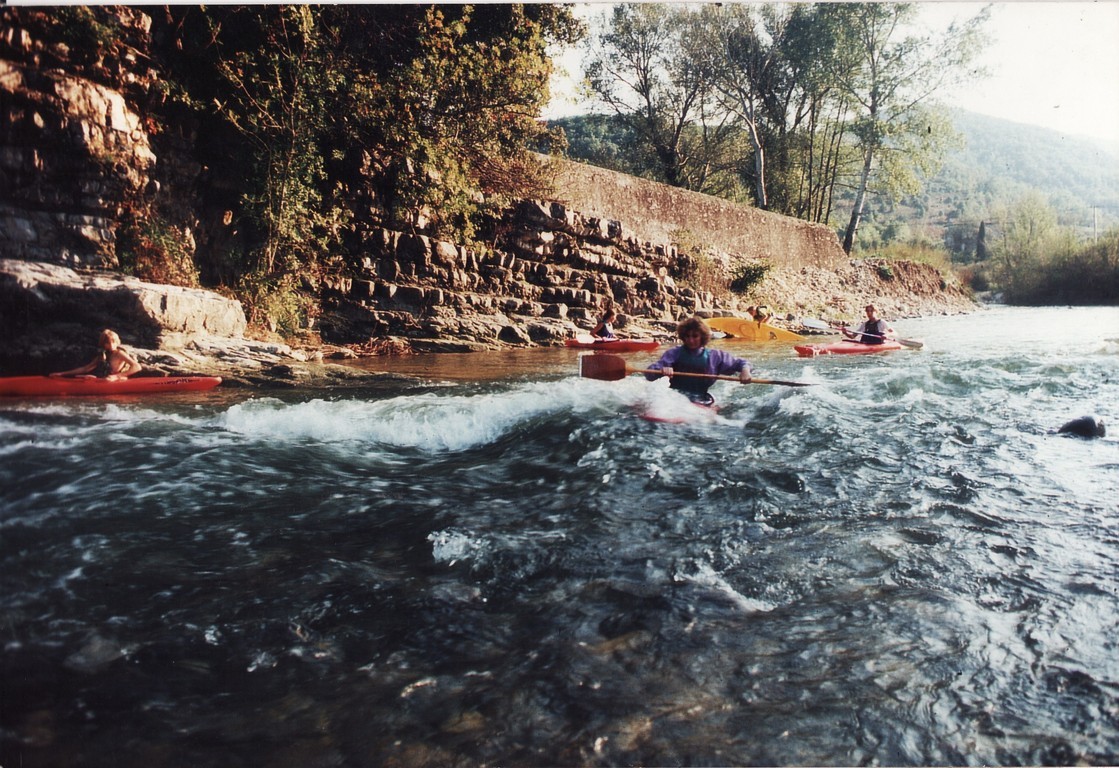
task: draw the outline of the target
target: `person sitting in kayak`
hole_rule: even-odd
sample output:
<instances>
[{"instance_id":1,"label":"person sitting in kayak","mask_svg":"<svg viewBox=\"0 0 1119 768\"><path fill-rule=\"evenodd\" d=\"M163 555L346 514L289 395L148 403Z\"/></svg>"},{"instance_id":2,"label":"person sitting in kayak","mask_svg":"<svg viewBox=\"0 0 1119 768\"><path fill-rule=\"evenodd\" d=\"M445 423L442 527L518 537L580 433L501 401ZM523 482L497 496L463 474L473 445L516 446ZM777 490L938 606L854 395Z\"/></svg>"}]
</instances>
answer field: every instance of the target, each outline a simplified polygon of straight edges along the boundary
<instances>
[{"instance_id":1,"label":"person sitting in kayak","mask_svg":"<svg viewBox=\"0 0 1119 768\"><path fill-rule=\"evenodd\" d=\"M895 331L886 321L878 317L876 307L871 304L865 307L867 319L852 331L845 328L840 329L846 338L852 339L864 344L881 344L886 340L894 337Z\"/></svg>"},{"instance_id":2,"label":"person sitting in kayak","mask_svg":"<svg viewBox=\"0 0 1119 768\"><path fill-rule=\"evenodd\" d=\"M712 336L710 328L701 318L694 316L680 323L677 329L677 335L683 343L666 351L659 360L649 366L649 370L660 371L660 374L646 374L646 378L651 381L659 379L662 375L670 377L670 387L680 392L696 403L711 406L715 399L707 392L715 380L708 378L673 375L677 373L698 373L710 375L725 375L738 374L741 382L746 383L751 381L751 365L748 360L734 356L723 350L706 348Z\"/></svg>"},{"instance_id":3,"label":"person sitting in kayak","mask_svg":"<svg viewBox=\"0 0 1119 768\"><path fill-rule=\"evenodd\" d=\"M617 317L617 312L612 308L607 309L599 322L592 331L592 335L599 339L607 339L612 340L616 338L613 329L613 323Z\"/></svg>"},{"instance_id":4,"label":"person sitting in kayak","mask_svg":"<svg viewBox=\"0 0 1119 768\"><path fill-rule=\"evenodd\" d=\"M128 352L121 347L121 340L117 333L109 329L101 331L98 345L100 352L86 365L67 371L51 373L51 377L63 377L87 375L108 380L121 380L140 372L143 367Z\"/></svg>"}]
</instances>

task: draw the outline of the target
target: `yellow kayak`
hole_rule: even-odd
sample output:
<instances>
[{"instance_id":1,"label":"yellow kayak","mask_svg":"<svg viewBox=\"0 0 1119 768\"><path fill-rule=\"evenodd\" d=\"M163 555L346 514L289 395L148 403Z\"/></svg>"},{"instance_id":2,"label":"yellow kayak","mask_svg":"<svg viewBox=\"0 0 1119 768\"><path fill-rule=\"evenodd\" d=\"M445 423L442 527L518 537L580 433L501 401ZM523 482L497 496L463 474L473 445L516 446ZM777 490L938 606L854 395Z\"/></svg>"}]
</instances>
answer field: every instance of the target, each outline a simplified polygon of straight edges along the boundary
<instances>
[{"instance_id":1,"label":"yellow kayak","mask_svg":"<svg viewBox=\"0 0 1119 768\"><path fill-rule=\"evenodd\" d=\"M730 317L714 317L705 321L712 329L722 331L738 340L751 341L803 341L804 337L788 330L750 319Z\"/></svg>"}]
</instances>

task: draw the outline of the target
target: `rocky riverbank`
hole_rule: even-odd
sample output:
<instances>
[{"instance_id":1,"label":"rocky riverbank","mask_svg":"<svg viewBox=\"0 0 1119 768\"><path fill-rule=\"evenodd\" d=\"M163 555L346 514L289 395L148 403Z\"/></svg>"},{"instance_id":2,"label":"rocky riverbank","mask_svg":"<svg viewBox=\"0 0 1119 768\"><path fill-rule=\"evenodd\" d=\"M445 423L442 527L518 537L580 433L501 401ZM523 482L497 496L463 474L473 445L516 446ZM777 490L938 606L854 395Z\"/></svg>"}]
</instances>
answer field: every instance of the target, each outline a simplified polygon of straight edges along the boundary
<instances>
[{"instance_id":1,"label":"rocky riverbank","mask_svg":"<svg viewBox=\"0 0 1119 768\"><path fill-rule=\"evenodd\" d=\"M357 344L327 344L317 332L307 331L288 341L249 327L239 302L211 291L152 284L113 273L77 271L64 266L0 258L0 325L9 341L0 352L0 375L43 374L81 364L93 354L97 332L104 327L117 328L127 347L145 367L148 375L206 374L223 376L230 386L264 387L329 386L361 382L373 374L343 363L361 356L562 345L563 339L591 328L593 313L577 311L570 316L546 318L498 313L481 315L490 326L488 342L456 335L431 335L429 326L420 337L386 335ZM795 270L775 270L756 288L776 313L831 320L854 320L867 300L873 300L888 318L963 313L978 306L962 292L945 286L937 271L924 265L852 261L832 271L806 266ZM673 339L674 320L624 315L618 327L622 335L653 336L669 344ZM551 333L538 342L532 340L525 324L550 323ZM736 314L702 307L696 311L703 316ZM502 334L500 328L519 328L519 332Z\"/></svg>"},{"instance_id":2,"label":"rocky riverbank","mask_svg":"<svg viewBox=\"0 0 1119 768\"><path fill-rule=\"evenodd\" d=\"M362 378L362 372L329 362L358 355L355 351L323 344L311 336L306 343L293 345L277 338L262 338L249 328L240 303L211 291L152 284L113 273L81 272L55 264L0 258L0 325L9 341L0 352L0 376L45 374L83 364L95 353L98 330L109 326L119 332L126 347L146 369L144 375L219 374L232 386L291 386L299 384L325 384Z\"/></svg>"}]
</instances>

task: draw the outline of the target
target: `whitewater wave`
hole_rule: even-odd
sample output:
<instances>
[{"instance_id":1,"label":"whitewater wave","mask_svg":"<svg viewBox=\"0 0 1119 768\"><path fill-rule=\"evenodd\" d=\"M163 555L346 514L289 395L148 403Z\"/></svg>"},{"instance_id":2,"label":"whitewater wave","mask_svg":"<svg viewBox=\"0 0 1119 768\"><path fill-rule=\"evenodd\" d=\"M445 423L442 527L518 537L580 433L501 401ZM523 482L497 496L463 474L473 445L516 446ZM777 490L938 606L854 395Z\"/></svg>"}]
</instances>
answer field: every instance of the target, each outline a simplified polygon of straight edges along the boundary
<instances>
[{"instance_id":1,"label":"whitewater wave","mask_svg":"<svg viewBox=\"0 0 1119 768\"><path fill-rule=\"evenodd\" d=\"M589 397L588 387L582 382L561 381L526 385L512 390L469 394L426 393L373 401L355 400L328 401L319 399L293 404L273 399L258 399L234 405L218 418L218 426L231 432L260 439L288 441L308 440L328 442L365 442L400 448L412 448L431 453L463 451L498 441L533 420L571 412L585 407Z\"/></svg>"}]
</instances>

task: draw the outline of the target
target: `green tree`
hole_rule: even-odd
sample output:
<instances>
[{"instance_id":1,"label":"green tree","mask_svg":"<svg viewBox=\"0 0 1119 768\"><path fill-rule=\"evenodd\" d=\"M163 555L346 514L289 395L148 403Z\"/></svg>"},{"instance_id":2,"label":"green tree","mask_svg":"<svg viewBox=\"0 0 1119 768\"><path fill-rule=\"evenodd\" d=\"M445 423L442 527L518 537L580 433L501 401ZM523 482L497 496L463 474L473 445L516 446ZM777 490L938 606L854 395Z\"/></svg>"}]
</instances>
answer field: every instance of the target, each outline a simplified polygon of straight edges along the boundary
<instances>
[{"instance_id":1,"label":"green tree","mask_svg":"<svg viewBox=\"0 0 1119 768\"><path fill-rule=\"evenodd\" d=\"M589 114L564 118L553 121L552 125L562 131L566 140L567 152L570 156L600 167L641 177L643 169L635 159L633 150L637 143L637 139L630 129L614 115Z\"/></svg>"},{"instance_id":2,"label":"green tree","mask_svg":"<svg viewBox=\"0 0 1119 768\"><path fill-rule=\"evenodd\" d=\"M1036 293L1041 276L1040 268L1045 264L1058 231L1056 214L1039 192L1031 191L1020 198L1013 204L996 211L995 218L998 223L998 236L992 250L997 263L998 283L1012 301Z\"/></svg>"},{"instance_id":3,"label":"green tree","mask_svg":"<svg viewBox=\"0 0 1119 768\"><path fill-rule=\"evenodd\" d=\"M978 262L988 261L990 255L990 249L987 242L986 221L980 221L976 241L974 256L974 260Z\"/></svg>"},{"instance_id":4,"label":"green tree","mask_svg":"<svg viewBox=\"0 0 1119 768\"><path fill-rule=\"evenodd\" d=\"M697 46L706 74L719 98L720 107L734 117L748 139L752 157L754 205L763 209L768 208L766 173L766 151L762 136L766 116L763 102L772 91L779 64L773 37L764 33L758 11L751 6L734 5L705 6L699 19L702 37L710 44Z\"/></svg>"},{"instance_id":5,"label":"green tree","mask_svg":"<svg viewBox=\"0 0 1119 768\"><path fill-rule=\"evenodd\" d=\"M852 251L873 181L878 183L878 189L892 195L915 188L917 169L927 173L936 165L947 141L954 138L946 116L928 107L934 93L981 74L970 65L984 40L982 29L989 15L987 8L962 25L953 24L941 37L924 37L907 32L916 16L913 4L872 3L837 3L826 8L839 21L840 37L839 55L831 62L837 82L858 110L851 130L861 154L861 165L854 183L855 196L842 244L847 254Z\"/></svg>"},{"instance_id":6,"label":"green tree","mask_svg":"<svg viewBox=\"0 0 1119 768\"><path fill-rule=\"evenodd\" d=\"M544 178L525 154L526 144L538 141L544 129L537 118L548 99L548 84L552 69L548 48L554 44L572 45L584 31L563 6L540 5L420 6L327 6L351 85L349 98L341 113L340 134L368 149L379 180L379 198L393 223L416 225L429 218L434 228L470 235L477 194L539 195Z\"/></svg>"},{"instance_id":7,"label":"green tree","mask_svg":"<svg viewBox=\"0 0 1119 768\"><path fill-rule=\"evenodd\" d=\"M319 143L332 103L330 98L340 85L341 73L329 67L329 55L310 6L268 6L256 10L245 20L254 27L252 36L260 41L260 48L234 50L217 58L216 73L223 79L225 99L215 105L220 115L244 137L254 156L257 178L245 195L246 208L263 229L256 272L265 280L278 271L285 273L295 270L301 262L311 261L322 210L321 186L325 178ZM215 24L214 33L220 35L221 29Z\"/></svg>"},{"instance_id":8,"label":"green tree","mask_svg":"<svg viewBox=\"0 0 1119 768\"><path fill-rule=\"evenodd\" d=\"M689 128L709 105L711 90L705 69L699 65L685 43L685 18L694 11L668 4L616 5L607 29L593 42L586 70L587 79L597 98L619 117L650 152L657 179L673 186L698 189L703 185L705 165L695 165L695 155L702 155L690 141Z\"/></svg>"},{"instance_id":9,"label":"green tree","mask_svg":"<svg viewBox=\"0 0 1119 768\"><path fill-rule=\"evenodd\" d=\"M716 94L719 107L733 118L735 128L743 134L748 144L749 162L747 175L757 207L788 212L791 150L795 145L789 138L800 128L808 113L805 107L813 98L821 95L820 80L812 76L813 69L805 55L810 52L816 63L830 55L830 42L820 34L821 20L811 5L773 5L747 6L731 4L704 7L697 19L703 44L694 46L695 57L702 62Z\"/></svg>"},{"instance_id":10,"label":"green tree","mask_svg":"<svg viewBox=\"0 0 1119 768\"><path fill-rule=\"evenodd\" d=\"M838 22L819 4L794 4L787 7L788 18L780 18L780 35L773 34L779 44L784 76L774 81L780 87L762 103L767 105L770 191L769 197L771 210L817 222L827 222L830 218L836 183L841 170L846 167L851 150L846 140L850 107L849 99L838 86L834 67L827 64L835 59L839 43ZM770 14L778 14L777 7L767 7Z\"/></svg>"},{"instance_id":11,"label":"green tree","mask_svg":"<svg viewBox=\"0 0 1119 768\"><path fill-rule=\"evenodd\" d=\"M1119 229L1111 229L1089 243L1078 242L1072 228L1058 227L1049 232L1042 247L1042 255L1035 263L1025 260L1019 265L1020 272L1005 290L1005 298L1010 303L1030 305L1119 305Z\"/></svg>"}]
</instances>

